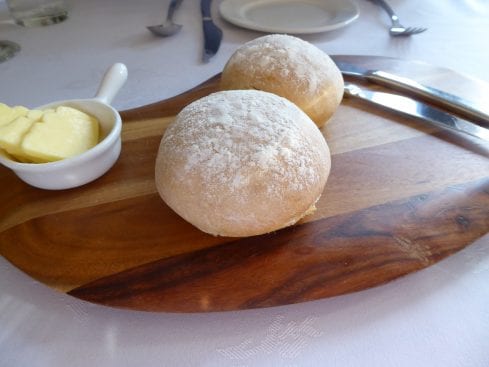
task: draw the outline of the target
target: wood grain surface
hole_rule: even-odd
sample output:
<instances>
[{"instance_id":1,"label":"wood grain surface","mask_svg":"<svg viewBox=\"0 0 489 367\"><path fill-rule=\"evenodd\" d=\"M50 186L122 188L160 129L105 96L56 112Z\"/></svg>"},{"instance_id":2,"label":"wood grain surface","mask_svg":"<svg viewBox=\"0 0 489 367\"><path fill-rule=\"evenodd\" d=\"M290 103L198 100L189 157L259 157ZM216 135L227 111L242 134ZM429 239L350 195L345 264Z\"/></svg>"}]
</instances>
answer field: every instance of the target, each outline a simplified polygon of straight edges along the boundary
<instances>
[{"instance_id":1,"label":"wood grain surface","mask_svg":"<svg viewBox=\"0 0 489 367\"><path fill-rule=\"evenodd\" d=\"M120 159L108 173L96 181L79 188L61 191L47 191L31 187L21 181L8 169L0 166L0 201L0 254L21 270L50 287L87 301L110 306L149 311L192 312L234 310L290 304L343 294L372 287L426 267L460 250L489 231L489 145L476 139L437 129L419 122L374 109L361 102L345 99L336 113L322 131L332 151L332 171L315 213L303 219L299 224L270 234L246 238L216 237L203 233L179 217L159 197L154 186L154 162L160 139L166 127L185 105L218 89L219 75L187 92L168 100L123 112L123 146ZM460 95L482 105L489 92L488 84L449 70L417 62L377 57L343 56L344 60L370 67L381 68Z\"/></svg>"}]
</instances>

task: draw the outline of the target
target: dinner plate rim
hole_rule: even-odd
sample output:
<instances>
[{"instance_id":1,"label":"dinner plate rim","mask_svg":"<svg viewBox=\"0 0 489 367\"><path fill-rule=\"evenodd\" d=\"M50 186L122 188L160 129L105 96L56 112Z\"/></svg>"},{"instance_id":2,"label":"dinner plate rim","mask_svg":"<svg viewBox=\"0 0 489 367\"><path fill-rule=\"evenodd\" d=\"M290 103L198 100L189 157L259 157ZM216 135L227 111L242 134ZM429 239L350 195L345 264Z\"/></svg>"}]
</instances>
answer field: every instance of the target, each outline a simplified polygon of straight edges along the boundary
<instances>
[{"instance_id":1,"label":"dinner plate rim","mask_svg":"<svg viewBox=\"0 0 489 367\"><path fill-rule=\"evenodd\" d=\"M284 3L283 0L223 0L219 6L219 12L222 18L230 23L243 28L269 33L307 34L318 33L335 30L346 26L354 21L359 17L360 13L358 5L354 2L350 0L329 0L326 2L323 0L288 0L284 2L288 3L316 5L324 9L336 9L340 6L347 7L350 13L339 21L331 22L321 26L314 26L301 28L291 27L272 26L255 22L239 13L245 8L255 3L260 6L264 6L276 3Z\"/></svg>"}]
</instances>

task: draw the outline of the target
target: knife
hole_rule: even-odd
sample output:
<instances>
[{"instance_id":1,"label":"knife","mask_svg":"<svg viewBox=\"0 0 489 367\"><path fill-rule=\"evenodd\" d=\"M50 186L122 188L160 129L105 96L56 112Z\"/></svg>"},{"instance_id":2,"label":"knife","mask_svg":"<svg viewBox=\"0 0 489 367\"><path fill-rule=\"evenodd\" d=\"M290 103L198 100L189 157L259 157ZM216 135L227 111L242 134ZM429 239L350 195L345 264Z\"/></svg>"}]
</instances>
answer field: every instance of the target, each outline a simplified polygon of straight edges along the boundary
<instances>
[{"instance_id":1,"label":"knife","mask_svg":"<svg viewBox=\"0 0 489 367\"><path fill-rule=\"evenodd\" d=\"M438 105L459 114L479 121L482 123L489 124L489 112L483 111L472 103L462 98L428 86L419 83L411 79L399 76L383 71L366 69L359 66L344 62L332 56L332 58L344 76L349 76L357 78L392 88L401 92L408 92L427 101Z\"/></svg>"},{"instance_id":2,"label":"knife","mask_svg":"<svg viewBox=\"0 0 489 367\"><path fill-rule=\"evenodd\" d=\"M464 120L442 110L436 108L424 103L411 98L390 93L374 91L367 89L351 83L345 83L345 95L358 98L367 102L384 108L402 115L429 122L439 127L465 133L489 142L489 129L484 128L466 120Z\"/></svg>"},{"instance_id":3,"label":"knife","mask_svg":"<svg viewBox=\"0 0 489 367\"><path fill-rule=\"evenodd\" d=\"M203 62L208 62L210 58L216 54L220 46L222 38L222 30L215 25L212 20L211 13L211 0L201 0L201 10L203 23L204 41L204 45Z\"/></svg>"}]
</instances>

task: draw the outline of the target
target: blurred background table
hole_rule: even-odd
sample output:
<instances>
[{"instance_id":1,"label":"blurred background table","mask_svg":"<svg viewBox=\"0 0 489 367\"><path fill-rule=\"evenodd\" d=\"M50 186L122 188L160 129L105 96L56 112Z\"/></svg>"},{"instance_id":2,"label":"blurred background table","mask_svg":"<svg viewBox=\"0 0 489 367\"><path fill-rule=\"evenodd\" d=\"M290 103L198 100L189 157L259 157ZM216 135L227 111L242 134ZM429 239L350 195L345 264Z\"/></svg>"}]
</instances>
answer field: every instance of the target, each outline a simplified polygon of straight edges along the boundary
<instances>
[{"instance_id":1,"label":"blurred background table","mask_svg":"<svg viewBox=\"0 0 489 367\"><path fill-rule=\"evenodd\" d=\"M489 238L487 234L468 248L429 268L376 288L343 296L289 306L236 312L191 314L149 313L113 309L83 302L52 290L30 278L0 257L0 366L8 366L239 366L489 366ZM175 21L183 25L182 32L170 38L156 38L147 31L146 25L160 23L169 1L92 0L68 1L70 19L56 25L39 28L24 28L10 24L6 3L0 0L0 38L18 42L23 48L16 57L0 65L0 101L11 105L20 104L33 107L56 100L91 97L95 94L100 79L108 66L115 62L124 62L129 70L128 82L114 101L114 106L120 110L141 106L182 93L220 72L231 54L239 45L263 34L233 26L218 17L218 0L213 3L214 20L224 31L223 43L217 55L207 65L201 62L203 40L199 3L193 0L184 1ZM429 27L428 32L408 38L393 38L388 35L388 17L378 7L365 0L355 0L361 10L359 19L347 27L334 31L301 37L330 54L355 54L388 56L425 62L489 81L489 50L485 36L489 34L489 3L482 0L449 0L443 1L389 0L406 25Z\"/></svg>"}]
</instances>

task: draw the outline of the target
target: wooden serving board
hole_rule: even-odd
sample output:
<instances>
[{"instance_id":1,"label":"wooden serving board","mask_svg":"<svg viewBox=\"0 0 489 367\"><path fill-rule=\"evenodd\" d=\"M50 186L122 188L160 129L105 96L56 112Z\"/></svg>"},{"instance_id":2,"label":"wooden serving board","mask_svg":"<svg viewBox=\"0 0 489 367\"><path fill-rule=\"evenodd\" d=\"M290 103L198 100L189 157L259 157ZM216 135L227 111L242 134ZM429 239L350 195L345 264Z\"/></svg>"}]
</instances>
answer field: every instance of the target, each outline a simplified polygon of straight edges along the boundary
<instances>
[{"instance_id":1,"label":"wooden serving board","mask_svg":"<svg viewBox=\"0 0 489 367\"><path fill-rule=\"evenodd\" d=\"M218 89L219 75L192 90L168 100L123 112L123 147L120 159L108 173L94 182L80 188L62 191L44 191L26 185L7 169L0 167L0 254L21 270L50 287L87 301L110 306L150 311L191 312L233 310L283 305L343 294L375 286L428 266L460 250L489 231L489 145L480 141L434 128L425 124L374 109L360 102L346 99L323 131L332 151L332 171L316 212L296 225L270 234L247 238L214 237L201 232L178 216L159 198L154 186L154 161L161 137L166 127L186 104ZM463 96L482 105L489 94L489 85L451 71L421 63L376 57L344 56L344 60L397 73Z\"/></svg>"}]
</instances>

